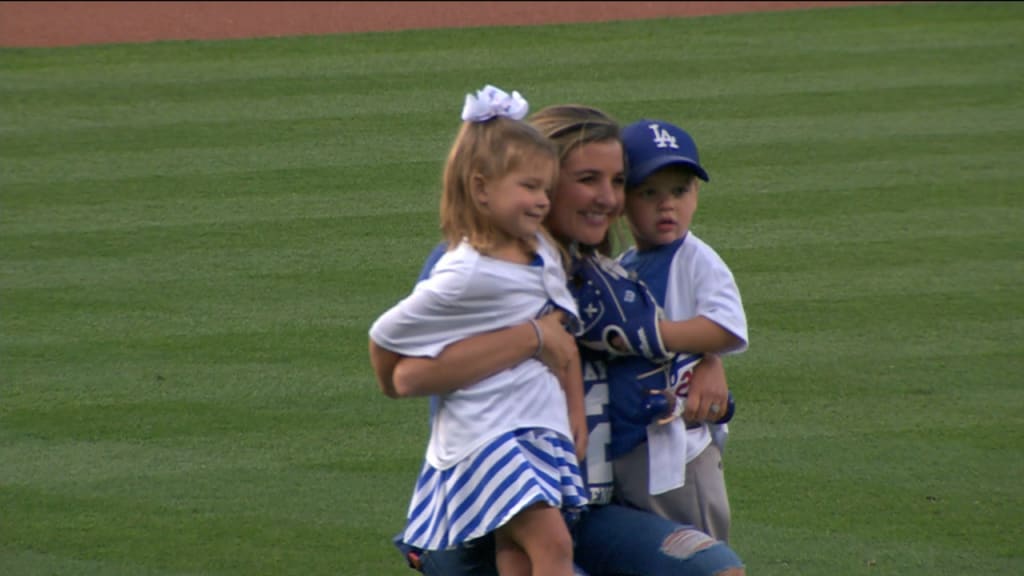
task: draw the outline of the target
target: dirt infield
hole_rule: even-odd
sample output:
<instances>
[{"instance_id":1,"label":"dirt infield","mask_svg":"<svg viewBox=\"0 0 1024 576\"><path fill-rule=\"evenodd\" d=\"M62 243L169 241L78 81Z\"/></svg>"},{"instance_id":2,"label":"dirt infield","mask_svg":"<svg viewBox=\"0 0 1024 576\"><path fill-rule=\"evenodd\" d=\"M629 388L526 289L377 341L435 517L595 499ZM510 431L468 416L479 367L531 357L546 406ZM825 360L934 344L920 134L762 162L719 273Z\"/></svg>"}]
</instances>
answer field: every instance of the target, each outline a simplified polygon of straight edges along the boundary
<instances>
[{"instance_id":1,"label":"dirt infield","mask_svg":"<svg viewBox=\"0 0 1024 576\"><path fill-rule=\"evenodd\" d=\"M470 26L527 25L709 15L750 11L772 11L869 4L883 4L889 2L479 2L0 2L0 47L43 47L191 39L224 39Z\"/></svg>"}]
</instances>

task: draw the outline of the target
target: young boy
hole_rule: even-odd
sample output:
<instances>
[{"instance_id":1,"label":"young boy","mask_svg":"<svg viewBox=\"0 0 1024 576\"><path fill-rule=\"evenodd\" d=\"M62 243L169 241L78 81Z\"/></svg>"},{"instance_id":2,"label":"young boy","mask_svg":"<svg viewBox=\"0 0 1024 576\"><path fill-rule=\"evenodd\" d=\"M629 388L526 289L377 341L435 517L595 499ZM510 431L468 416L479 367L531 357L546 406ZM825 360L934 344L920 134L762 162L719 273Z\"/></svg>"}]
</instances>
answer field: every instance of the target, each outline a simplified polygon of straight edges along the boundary
<instances>
[{"instance_id":1,"label":"young boy","mask_svg":"<svg viewBox=\"0 0 1024 576\"><path fill-rule=\"evenodd\" d=\"M681 383L675 394L685 402L687 371L685 358L693 357L692 352L725 354L743 352L747 346L747 324L740 296L732 272L716 252L689 230L698 204L700 181L710 181L707 172L701 165L695 141L685 130L666 121L642 120L628 126L621 132L628 163L625 210L635 245L620 257L620 262L649 286L672 325L690 333L690 339L707 343L704 350L671 349L678 354L672 379ZM693 524L719 540L728 540L730 514L720 454L729 428L715 422L728 419L724 406L710 405L707 422L683 423L679 418L668 424L680 428L674 445L654 446L660 433L649 427L648 441L615 461L615 492L629 504L653 511L678 522ZM683 486L656 494L649 481L661 466L686 467Z\"/></svg>"}]
</instances>

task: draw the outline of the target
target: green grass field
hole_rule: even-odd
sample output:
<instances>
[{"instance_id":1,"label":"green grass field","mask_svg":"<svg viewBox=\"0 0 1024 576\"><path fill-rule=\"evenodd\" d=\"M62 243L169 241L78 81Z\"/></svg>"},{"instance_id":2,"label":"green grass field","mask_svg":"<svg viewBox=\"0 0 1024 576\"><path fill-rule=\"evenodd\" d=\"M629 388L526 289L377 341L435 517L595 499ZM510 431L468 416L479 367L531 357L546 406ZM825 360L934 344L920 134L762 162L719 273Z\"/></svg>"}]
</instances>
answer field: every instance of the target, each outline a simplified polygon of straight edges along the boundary
<instances>
[{"instance_id":1,"label":"green grass field","mask_svg":"<svg viewBox=\"0 0 1024 576\"><path fill-rule=\"evenodd\" d=\"M694 229L727 259L739 280L751 327L751 349L726 364L740 407L726 456L736 547L753 575L1020 575L1024 565L1024 3L915 4L531 28L467 29L238 41L0 50L0 573L7 575L287 575L410 576L388 539L400 528L427 438L425 401L390 401L377 392L366 355L367 327L411 288L423 258L438 239L436 209L442 160L457 126L464 95L488 83L523 92L534 108L575 101L600 107L626 122L647 115L676 121L695 134L710 173Z\"/></svg>"}]
</instances>

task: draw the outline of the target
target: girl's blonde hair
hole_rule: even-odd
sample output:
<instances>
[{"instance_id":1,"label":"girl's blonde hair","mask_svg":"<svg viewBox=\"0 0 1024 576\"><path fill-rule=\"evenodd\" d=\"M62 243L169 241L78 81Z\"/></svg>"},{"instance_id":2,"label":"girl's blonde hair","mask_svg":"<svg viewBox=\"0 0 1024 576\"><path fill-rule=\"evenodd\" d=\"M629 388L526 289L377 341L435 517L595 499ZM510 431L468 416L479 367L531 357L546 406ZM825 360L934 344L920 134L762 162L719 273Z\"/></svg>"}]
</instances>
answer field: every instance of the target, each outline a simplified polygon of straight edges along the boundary
<instances>
[{"instance_id":1,"label":"girl's blonde hair","mask_svg":"<svg viewBox=\"0 0 1024 576\"><path fill-rule=\"evenodd\" d=\"M527 163L549 161L552 169L551 182L556 182L559 163L558 147L531 125L519 120L499 116L483 122L464 122L456 136L448 155L443 174L443 186L440 209L441 231L450 246L454 246L464 238L481 253L486 253L499 237L499 231L487 216L473 193L473 182L478 176L488 183L497 180Z\"/></svg>"},{"instance_id":2,"label":"girl's blonde hair","mask_svg":"<svg viewBox=\"0 0 1024 576\"><path fill-rule=\"evenodd\" d=\"M609 115L598 109L584 105L571 104L551 106L541 109L529 118L529 122L558 147L559 165L577 148L586 144L612 140L621 141L619 123ZM609 233L601 243L595 246L578 246L582 251L596 251L610 256L612 249L612 240ZM628 170L627 157L623 151L623 161L624 171Z\"/></svg>"}]
</instances>

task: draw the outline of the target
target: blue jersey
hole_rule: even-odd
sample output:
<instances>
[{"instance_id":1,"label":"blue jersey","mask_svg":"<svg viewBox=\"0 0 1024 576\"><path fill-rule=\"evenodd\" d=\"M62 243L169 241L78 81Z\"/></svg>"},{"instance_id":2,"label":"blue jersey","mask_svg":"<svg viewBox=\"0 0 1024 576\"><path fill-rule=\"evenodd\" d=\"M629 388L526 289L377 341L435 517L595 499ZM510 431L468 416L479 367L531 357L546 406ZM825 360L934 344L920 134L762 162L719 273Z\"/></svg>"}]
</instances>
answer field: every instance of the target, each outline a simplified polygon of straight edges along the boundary
<instances>
[{"instance_id":1,"label":"blue jersey","mask_svg":"<svg viewBox=\"0 0 1024 576\"><path fill-rule=\"evenodd\" d=\"M419 276L417 282L421 281L429 277L434 267L447 250L447 243L443 242L436 246L428 256L424 263Z\"/></svg>"}]
</instances>

